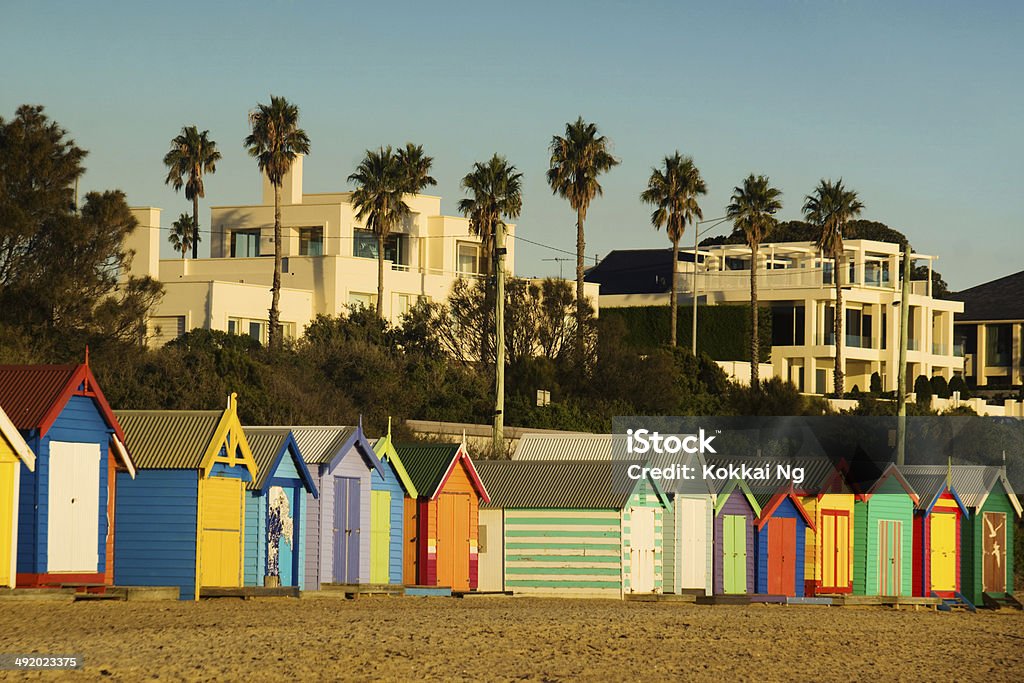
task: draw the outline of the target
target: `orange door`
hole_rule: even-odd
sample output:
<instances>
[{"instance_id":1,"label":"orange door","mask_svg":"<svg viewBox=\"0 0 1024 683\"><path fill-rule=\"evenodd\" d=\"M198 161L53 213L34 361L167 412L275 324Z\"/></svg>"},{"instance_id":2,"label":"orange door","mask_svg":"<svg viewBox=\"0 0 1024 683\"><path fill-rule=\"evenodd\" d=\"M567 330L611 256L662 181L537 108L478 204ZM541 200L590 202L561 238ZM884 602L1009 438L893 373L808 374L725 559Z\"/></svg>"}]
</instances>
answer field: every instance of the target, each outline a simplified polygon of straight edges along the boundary
<instances>
[{"instance_id":1,"label":"orange door","mask_svg":"<svg viewBox=\"0 0 1024 683\"><path fill-rule=\"evenodd\" d=\"M465 494L446 493L439 496L437 503L437 586L449 586L456 591L468 591L469 587L470 505L469 496Z\"/></svg>"},{"instance_id":2,"label":"orange door","mask_svg":"<svg viewBox=\"0 0 1024 683\"><path fill-rule=\"evenodd\" d=\"M773 518L768 523L768 582L767 589L769 594L778 595L795 596L796 538L796 520L791 518Z\"/></svg>"},{"instance_id":3,"label":"orange door","mask_svg":"<svg viewBox=\"0 0 1024 683\"><path fill-rule=\"evenodd\" d=\"M405 497L404 502L403 538L404 543L403 560L403 582L408 585L415 585L419 582L417 575L418 560L417 553L418 524L417 501L409 497Z\"/></svg>"}]
</instances>

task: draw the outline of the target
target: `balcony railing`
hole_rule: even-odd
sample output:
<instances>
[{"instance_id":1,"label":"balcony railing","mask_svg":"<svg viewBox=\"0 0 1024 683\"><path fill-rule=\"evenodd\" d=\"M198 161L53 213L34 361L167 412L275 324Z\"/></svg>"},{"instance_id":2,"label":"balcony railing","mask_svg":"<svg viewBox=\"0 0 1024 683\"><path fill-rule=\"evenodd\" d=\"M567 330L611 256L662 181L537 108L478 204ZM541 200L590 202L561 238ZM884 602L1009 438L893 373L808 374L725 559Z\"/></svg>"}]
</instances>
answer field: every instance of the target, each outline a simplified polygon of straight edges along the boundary
<instances>
[{"instance_id":1,"label":"balcony railing","mask_svg":"<svg viewBox=\"0 0 1024 683\"><path fill-rule=\"evenodd\" d=\"M932 355L938 355L945 356L949 355L950 350L949 345L943 343L937 342L933 342L932 347Z\"/></svg>"},{"instance_id":2,"label":"balcony railing","mask_svg":"<svg viewBox=\"0 0 1024 683\"><path fill-rule=\"evenodd\" d=\"M964 357L966 354L965 347L965 343L960 342L953 345L953 355L957 357Z\"/></svg>"}]
</instances>

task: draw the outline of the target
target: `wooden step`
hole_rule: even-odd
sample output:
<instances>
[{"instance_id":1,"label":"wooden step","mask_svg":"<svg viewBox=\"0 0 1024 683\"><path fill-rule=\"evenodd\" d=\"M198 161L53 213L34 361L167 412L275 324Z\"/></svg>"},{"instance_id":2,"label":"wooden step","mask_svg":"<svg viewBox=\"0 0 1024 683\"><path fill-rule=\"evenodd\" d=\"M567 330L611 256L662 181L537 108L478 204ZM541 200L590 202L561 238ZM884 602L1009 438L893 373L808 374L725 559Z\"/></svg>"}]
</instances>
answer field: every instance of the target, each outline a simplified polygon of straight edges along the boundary
<instances>
[{"instance_id":1,"label":"wooden step","mask_svg":"<svg viewBox=\"0 0 1024 683\"><path fill-rule=\"evenodd\" d=\"M1006 594L997 596L990 593L982 593L984 607L995 610L1004 609L1013 609L1020 610L1024 609L1024 605L1011 594Z\"/></svg>"},{"instance_id":2,"label":"wooden step","mask_svg":"<svg viewBox=\"0 0 1024 683\"><path fill-rule=\"evenodd\" d=\"M277 587L247 586L243 587L200 587L200 598L218 598L231 597L247 599L265 597L291 597L298 598L300 592L298 587L291 587L287 586Z\"/></svg>"},{"instance_id":3,"label":"wooden step","mask_svg":"<svg viewBox=\"0 0 1024 683\"><path fill-rule=\"evenodd\" d=\"M941 603L936 608L941 611L948 612L956 610L962 610L972 612L976 612L975 606L960 593L956 591L952 597L945 597L933 592L932 597L941 598Z\"/></svg>"}]
</instances>

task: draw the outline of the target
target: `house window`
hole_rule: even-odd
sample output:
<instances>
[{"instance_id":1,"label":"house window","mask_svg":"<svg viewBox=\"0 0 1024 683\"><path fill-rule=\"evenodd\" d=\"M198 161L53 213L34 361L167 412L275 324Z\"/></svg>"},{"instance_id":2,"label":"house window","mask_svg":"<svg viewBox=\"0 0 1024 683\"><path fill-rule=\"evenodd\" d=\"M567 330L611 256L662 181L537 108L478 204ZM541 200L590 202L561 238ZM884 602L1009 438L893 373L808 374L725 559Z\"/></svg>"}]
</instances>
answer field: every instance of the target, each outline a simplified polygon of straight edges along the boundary
<instances>
[{"instance_id":1,"label":"house window","mask_svg":"<svg viewBox=\"0 0 1024 683\"><path fill-rule=\"evenodd\" d=\"M457 248L457 272L460 274L476 275L481 273L480 252L480 248L478 244L459 242Z\"/></svg>"},{"instance_id":2,"label":"house window","mask_svg":"<svg viewBox=\"0 0 1024 683\"><path fill-rule=\"evenodd\" d=\"M322 227L299 228L299 256L323 256L324 231Z\"/></svg>"},{"instance_id":3,"label":"house window","mask_svg":"<svg viewBox=\"0 0 1024 683\"><path fill-rule=\"evenodd\" d=\"M247 335L264 345L268 343L268 325L267 321L243 318L229 318L227 322L227 330L229 334ZM290 332L290 326L281 324L280 329L283 335Z\"/></svg>"},{"instance_id":4,"label":"house window","mask_svg":"<svg viewBox=\"0 0 1024 683\"><path fill-rule=\"evenodd\" d=\"M161 346L181 336L185 333L185 316L154 316L148 320L147 327L147 336L153 346Z\"/></svg>"},{"instance_id":5,"label":"house window","mask_svg":"<svg viewBox=\"0 0 1024 683\"><path fill-rule=\"evenodd\" d=\"M409 264L409 258L408 235L401 233L391 233L384 239L384 256L385 260L391 261L395 269L406 270ZM357 228L354 231L353 255L357 257L374 259L378 259L378 252L377 237L371 231Z\"/></svg>"},{"instance_id":6,"label":"house window","mask_svg":"<svg viewBox=\"0 0 1024 683\"><path fill-rule=\"evenodd\" d=\"M377 298L376 294L361 292L350 292L348 302L350 308L375 308Z\"/></svg>"},{"instance_id":7,"label":"house window","mask_svg":"<svg viewBox=\"0 0 1024 683\"><path fill-rule=\"evenodd\" d=\"M255 229L251 230L240 230L231 232L230 254L232 258L243 258L256 257L260 256L259 250L260 230Z\"/></svg>"},{"instance_id":8,"label":"house window","mask_svg":"<svg viewBox=\"0 0 1024 683\"><path fill-rule=\"evenodd\" d=\"M986 325L986 351L985 364L991 366L1007 366L1011 365L1012 345L1012 325L1005 324L992 324Z\"/></svg>"},{"instance_id":9,"label":"house window","mask_svg":"<svg viewBox=\"0 0 1024 683\"><path fill-rule=\"evenodd\" d=\"M416 298L415 295L405 294L400 293L395 295L395 303L393 313L394 315L399 316L406 314L413 307Z\"/></svg>"}]
</instances>

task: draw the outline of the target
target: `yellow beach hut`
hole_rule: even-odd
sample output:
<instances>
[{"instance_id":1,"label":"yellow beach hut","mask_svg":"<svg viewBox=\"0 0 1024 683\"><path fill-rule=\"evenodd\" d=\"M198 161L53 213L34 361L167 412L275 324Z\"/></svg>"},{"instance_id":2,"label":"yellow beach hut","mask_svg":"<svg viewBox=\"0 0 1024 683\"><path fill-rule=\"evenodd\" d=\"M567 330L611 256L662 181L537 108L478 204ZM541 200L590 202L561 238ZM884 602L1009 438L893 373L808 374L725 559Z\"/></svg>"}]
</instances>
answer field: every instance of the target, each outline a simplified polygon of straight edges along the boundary
<instances>
[{"instance_id":1,"label":"yellow beach hut","mask_svg":"<svg viewBox=\"0 0 1024 683\"><path fill-rule=\"evenodd\" d=\"M30 472L35 471L35 456L5 412L0 407L0 587L14 587L16 575L16 558L20 475L22 466L27 467Z\"/></svg>"}]
</instances>

